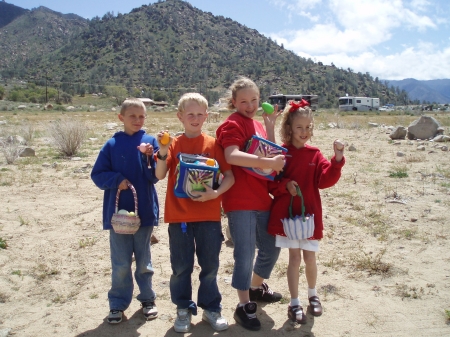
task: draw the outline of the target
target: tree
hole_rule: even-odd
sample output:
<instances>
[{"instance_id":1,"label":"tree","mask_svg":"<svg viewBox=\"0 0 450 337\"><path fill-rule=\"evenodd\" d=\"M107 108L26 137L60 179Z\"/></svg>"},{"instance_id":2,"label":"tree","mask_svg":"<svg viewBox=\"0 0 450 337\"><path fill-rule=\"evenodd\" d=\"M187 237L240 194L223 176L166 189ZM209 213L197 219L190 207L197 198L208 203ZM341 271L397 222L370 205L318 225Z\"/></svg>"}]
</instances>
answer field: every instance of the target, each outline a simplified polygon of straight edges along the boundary
<instances>
[{"instance_id":1,"label":"tree","mask_svg":"<svg viewBox=\"0 0 450 337\"><path fill-rule=\"evenodd\" d=\"M2 100L5 94L5 88L2 86L0 86L0 100Z\"/></svg>"},{"instance_id":2,"label":"tree","mask_svg":"<svg viewBox=\"0 0 450 337\"><path fill-rule=\"evenodd\" d=\"M121 105L128 95L126 88L119 86L107 86L105 87L107 95L111 97L117 104L117 105Z\"/></svg>"}]
</instances>

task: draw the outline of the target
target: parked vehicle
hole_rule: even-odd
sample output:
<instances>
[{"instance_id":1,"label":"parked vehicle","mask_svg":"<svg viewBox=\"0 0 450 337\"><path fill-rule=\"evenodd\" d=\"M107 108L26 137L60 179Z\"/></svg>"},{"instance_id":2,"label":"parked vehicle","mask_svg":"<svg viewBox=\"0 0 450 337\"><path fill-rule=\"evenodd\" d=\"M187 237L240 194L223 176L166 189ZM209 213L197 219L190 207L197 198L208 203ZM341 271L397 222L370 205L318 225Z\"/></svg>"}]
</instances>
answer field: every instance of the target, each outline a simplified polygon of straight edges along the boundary
<instances>
[{"instance_id":1,"label":"parked vehicle","mask_svg":"<svg viewBox=\"0 0 450 337\"><path fill-rule=\"evenodd\" d=\"M379 98L361 97L349 96L344 97L339 97L339 111L366 111L379 110Z\"/></svg>"},{"instance_id":2,"label":"parked vehicle","mask_svg":"<svg viewBox=\"0 0 450 337\"><path fill-rule=\"evenodd\" d=\"M300 94L296 95L288 94L287 95L281 94L274 94L270 96L269 97L269 102L273 105L277 104L279 110L283 110L288 102L291 101L301 101L301 99L304 99L309 103L312 110L315 111L318 109L318 95L304 95Z\"/></svg>"}]
</instances>

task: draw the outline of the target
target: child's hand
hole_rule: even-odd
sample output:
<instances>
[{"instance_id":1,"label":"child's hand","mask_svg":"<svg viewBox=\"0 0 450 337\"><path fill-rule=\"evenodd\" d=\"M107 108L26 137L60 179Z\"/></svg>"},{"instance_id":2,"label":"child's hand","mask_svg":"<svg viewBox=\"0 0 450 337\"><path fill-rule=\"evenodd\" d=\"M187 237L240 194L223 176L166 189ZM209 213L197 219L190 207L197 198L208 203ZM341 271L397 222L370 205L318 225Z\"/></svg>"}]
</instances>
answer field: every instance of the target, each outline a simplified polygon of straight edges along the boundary
<instances>
[{"instance_id":1,"label":"child's hand","mask_svg":"<svg viewBox=\"0 0 450 337\"><path fill-rule=\"evenodd\" d=\"M193 193L192 192L190 193L194 195L198 197L192 198L191 199L191 200L199 202L203 202L215 199L219 196L216 190L214 190L203 182L202 183L203 187L207 190L204 192L197 191Z\"/></svg>"},{"instance_id":2,"label":"child's hand","mask_svg":"<svg viewBox=\"0 0 450 337\"><path fill-rule=\"evenodd\" d=\"M149 143L141 143L137 148L144 154L148 156L152 156L154 151L153 146Z\"/></svg>"},{"instance_id":3,"label":"child's hand","mask_svg":"<svg viewBox=\"0 0 450 337\"><path fill-rule=\"evenodd\" d=\"M128 187L129 181L126 179L125 179L119 184L118 189L120 190L124 190L128 189Z\"/></svg>"},{"instance_id":4,"label":"child's hand","mask_svg":"<svg viewBox=\"0 0 450 337\"><path fill-rule=\"evenodd\" d=\"M277 103L274 107L274 111L272 114L268 114L264 112L262 115L266 128L266 129L269 127L275 127L276 120L280 115L282 112L283 111L278 111L278 106Z\"/></svg>"},{"instance_id":5,"label":"child's hand","mask_svg":"<svg viewBox=\"0 0 450 337\"><path fill-rule=\"evenodd\" d=\"M296 196L297 194L297 192L296 187L298 186L297 182L293 181L289 181L286 185L286 188L288 191L292 196Z\"/></svg>"},{"instance_id":6,"label":"child's hand","mask_svg":"<svg viewBox=\"0 0 450 337\"><path fill-rule=\"evenodd\" d=\"M333 146L335 154L335 158L337 162L339 162L341 161L343 157L344 151L345 146L343 142L338 139L336 139L333 144Z\"/></svg>"},{"instance_id":7,"label":"child's hand","mask_svg":"<svg viewBox=\"0 0 450 337\"><path fill-rule=\"evenodd\" d=\"M278 155L270 159L272 164L270 168L277 172L278 173L282 171L284 167L285 163L285 156L283 155Z\"/></svg>"},{"instance_id":8,"label":"child's hand","mask_svg":"<svg viewBox=\"0 0 450 337\"><path fill-rule=\"evenodd\" d=\"M167 129L164 131L160 131L156 136L161 149L167 150L172 142L173 141L173 137L171 137Z\"/></svg>"}]
</instances>

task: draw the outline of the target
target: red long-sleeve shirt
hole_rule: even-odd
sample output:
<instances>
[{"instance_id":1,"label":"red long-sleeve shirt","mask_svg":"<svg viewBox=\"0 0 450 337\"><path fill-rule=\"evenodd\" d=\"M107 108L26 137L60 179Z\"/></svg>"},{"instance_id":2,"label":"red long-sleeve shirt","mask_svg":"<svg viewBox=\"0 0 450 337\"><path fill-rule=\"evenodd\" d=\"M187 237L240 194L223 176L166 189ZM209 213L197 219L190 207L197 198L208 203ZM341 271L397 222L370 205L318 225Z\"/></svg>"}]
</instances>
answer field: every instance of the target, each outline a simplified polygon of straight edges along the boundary
<instances>
[{"instance_id":1,"label":"red long-sleeve shirt","mask_svg":"<svg viewBox=\"0 0 450 337\"><path fill-rule=\"evenodd\" d=\"M280 181L269 182L269 191L274 197L272 204L268 228L268 232L273 235L278 235L285 236L283 229L282 219L289 218L289 207L291 199L291 195L286 188L286 183L292 180L296 181L303 195L305 206L305 215L310 214L314 214L315 226L314 235L311 239L319 239L323 238L323 230L322 207L319 189L328 188L336 184L341 175L341 170L345 162L345 157L338 163L333 155L331 162L324 157L318 148L307 145L298 149L291 145L281 145L288 149L283 177ZM295 196L293 204L293 215L301 215L301 199Z\"/></svg>"}]
</instances>

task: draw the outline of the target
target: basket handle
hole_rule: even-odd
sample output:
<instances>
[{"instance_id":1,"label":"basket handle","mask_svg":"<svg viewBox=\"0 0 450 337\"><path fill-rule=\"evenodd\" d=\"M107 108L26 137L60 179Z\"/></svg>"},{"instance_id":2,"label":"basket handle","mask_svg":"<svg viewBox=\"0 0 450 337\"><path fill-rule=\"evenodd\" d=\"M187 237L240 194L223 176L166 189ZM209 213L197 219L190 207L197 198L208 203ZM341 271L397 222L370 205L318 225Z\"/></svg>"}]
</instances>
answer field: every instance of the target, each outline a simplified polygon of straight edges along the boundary
<instances>
[{"instance_id":1,"label":"basket handle","mask_svg":"<svg viewBox=\"0 0 450 337\"><path fill-rule=\"evenodd\" d=\"M138 216L138 206L137 195L136 191L134 187L131 183L126 184L128 185L128 186L131 190L133 194L135 206L135 216ZM116 194L115 209L115 213L118 213L118 209L119 197L121 191L122 190L118 189Z\"/></svg>"},{"instance_id":2,"label":"basket handle","mask_svg":"<svg viewBox=\"0 0 450 337\"><path fill-rule=\"evenodd\" d=\"M296 185L297 197L298 195L301 199L302 207L301 205L302 215L302 220L305 221L305 214L304 216L305 209L303 196L299 187L297 186ZM292 220L294 217L292 211L293 201L295 196L291 196L291 200L289 208L289 215Z\"/></svg>"}]
</instances>

